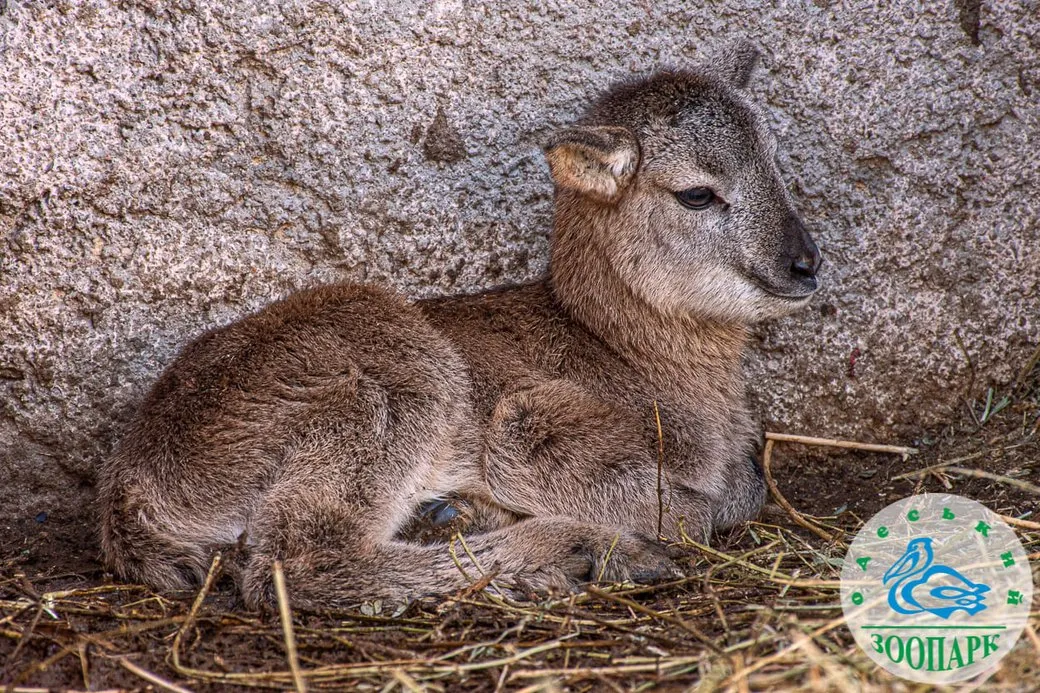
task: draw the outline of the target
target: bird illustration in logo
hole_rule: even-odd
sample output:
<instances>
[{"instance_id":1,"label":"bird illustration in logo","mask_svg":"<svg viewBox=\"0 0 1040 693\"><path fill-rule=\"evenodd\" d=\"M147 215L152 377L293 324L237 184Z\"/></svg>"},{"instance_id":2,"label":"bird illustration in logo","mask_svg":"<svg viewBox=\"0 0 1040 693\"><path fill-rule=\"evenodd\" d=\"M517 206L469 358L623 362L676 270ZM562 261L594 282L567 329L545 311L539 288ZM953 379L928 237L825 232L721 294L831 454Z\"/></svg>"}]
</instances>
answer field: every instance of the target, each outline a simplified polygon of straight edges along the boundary
<instances>
[{"instance_id":1,"label":"bird illustration in logo","mask_svg":"<svg viewBox=\"0 0 1040 693\"><path fill-rule=\"evenodd\" d=\"M902 556L893 563L882 577L883 584L887 585L891 582L888 597L889 606L898 613L905 614L929 613L947 620L956 611L961 610L973 615L986 609L985 594L991 590L988 585L971 581L956 570L945 565L933 564L932 537L924 537L911 540Z\"/></svg>"}]
</instances>

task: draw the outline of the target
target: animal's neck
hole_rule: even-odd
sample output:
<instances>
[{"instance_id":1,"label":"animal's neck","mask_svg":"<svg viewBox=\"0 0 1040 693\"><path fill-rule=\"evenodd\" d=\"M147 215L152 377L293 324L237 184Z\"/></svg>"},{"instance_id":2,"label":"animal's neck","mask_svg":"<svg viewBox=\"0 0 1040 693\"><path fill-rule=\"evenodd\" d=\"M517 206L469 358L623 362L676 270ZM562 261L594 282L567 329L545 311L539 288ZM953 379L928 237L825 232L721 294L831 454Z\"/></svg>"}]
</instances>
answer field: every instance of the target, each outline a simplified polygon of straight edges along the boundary
<instances>
[{"instance_id":1,"label":"animal's neck","mask_svg":"<svg viewBox=\"0 0 1040 693\"><path fill-rule=\"evenodd\" d=\"M601 240L608 237L606 212L582 209L578 214L558 207L551 249L550 275L556 298L572 317L613 348L634 367L643 372L662 390L683 389L688 382L702 386L709 382L742 396L741 358L749 336L745 325L701 318L691 314L667 314L656 308L635 292L615 270L610 251Z\"/></svg>"}]
</instances>

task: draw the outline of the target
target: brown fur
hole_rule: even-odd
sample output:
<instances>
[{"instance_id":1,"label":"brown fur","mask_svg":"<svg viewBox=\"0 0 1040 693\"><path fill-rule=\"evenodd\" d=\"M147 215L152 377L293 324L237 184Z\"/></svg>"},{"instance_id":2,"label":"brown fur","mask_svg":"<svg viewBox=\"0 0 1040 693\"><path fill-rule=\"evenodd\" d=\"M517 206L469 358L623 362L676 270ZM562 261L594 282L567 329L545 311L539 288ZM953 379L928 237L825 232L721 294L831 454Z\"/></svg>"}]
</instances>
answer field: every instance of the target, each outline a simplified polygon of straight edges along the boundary
<instances>
[{"instance_id":1,"label":"brown fur","mask_svg":"<svg viewBox=\"0 0 1040 693\"><path fill-rule=\"evenodd\" d=\"M459 560L472 576L494 569L505 581L538 590L569 588L591 578L654 580L676 572L655 536L658 518L656 402L663 430L664 534L702 537L755 516L765 493L753 456L757 435L746 405L741 369L747 322L786 314L809 300L820 256L796 216L772 159L775 145L742 90L756 54L740 43L719 57L720 72L668 72L613 88L575 125L557 132L546 148L558 193L550 272L542 281L477 294L410 303L381 288L345 284L303 291L233 324L207 333L188 345L155 384L121 445L99 470L103 549L106 561L121 577L165 588L187 587L200 580L214 550L242 541L248 550L238 578L250 604L271 599L270 564L281 558L298 605L314 607L448 592L468 584L443 542L420 535L414 521L431 503L446 498L467 511L458 520L477 564L459 548ZM704 211L683 207L673 193L696 186L716 190L719 203Z\"/></svg>"}]
</instances>

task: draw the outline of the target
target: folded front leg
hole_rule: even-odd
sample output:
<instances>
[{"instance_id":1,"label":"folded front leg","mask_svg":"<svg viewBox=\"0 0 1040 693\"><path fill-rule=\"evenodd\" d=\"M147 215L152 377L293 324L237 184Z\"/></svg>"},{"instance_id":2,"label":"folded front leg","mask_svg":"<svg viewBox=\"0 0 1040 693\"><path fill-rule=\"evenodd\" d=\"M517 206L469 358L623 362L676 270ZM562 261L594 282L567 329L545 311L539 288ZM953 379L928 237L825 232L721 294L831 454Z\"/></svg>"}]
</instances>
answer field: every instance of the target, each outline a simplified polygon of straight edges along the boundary
<instances>
[{"instance_id":1,"label":"folded front leg","mask_svg":"<svg viewBox=\"0 0 1040 693\"><path fill-rule=\"evenodd\" d=\"M567 380L552 380L506 396L496 406L489 429L484 472L493 498L499 503L517 513L536 516L559 515L579 520L627 527L648 535L679 536L680 526L690 536L703 540L711 531L715 514L709 496L688 484L668 479L667 470L661 470L660 485L655 440L649 439L640 422Z\"/></svg>"}]
</instances>

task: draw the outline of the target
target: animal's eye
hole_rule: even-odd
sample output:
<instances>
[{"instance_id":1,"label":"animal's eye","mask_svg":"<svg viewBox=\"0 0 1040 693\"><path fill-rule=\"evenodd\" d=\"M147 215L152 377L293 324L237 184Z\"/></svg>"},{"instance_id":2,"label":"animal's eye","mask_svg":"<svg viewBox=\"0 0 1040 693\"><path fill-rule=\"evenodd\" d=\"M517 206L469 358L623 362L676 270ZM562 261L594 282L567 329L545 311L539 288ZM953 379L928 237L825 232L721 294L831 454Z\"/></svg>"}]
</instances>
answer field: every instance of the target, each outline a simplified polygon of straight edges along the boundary
<instances>
[{"instance_id":1,"label":"animal's eye","mask_svg":"<svg viewBox=\"0 0 1040 693\"><path fill-rule=\"evenodd\" d=\"M676 197L680 203L689 208L696 210L703 210L710 206L717 198L713 190L706 187L697 187L675 192Z\"/></svg>"}]
</instances>

